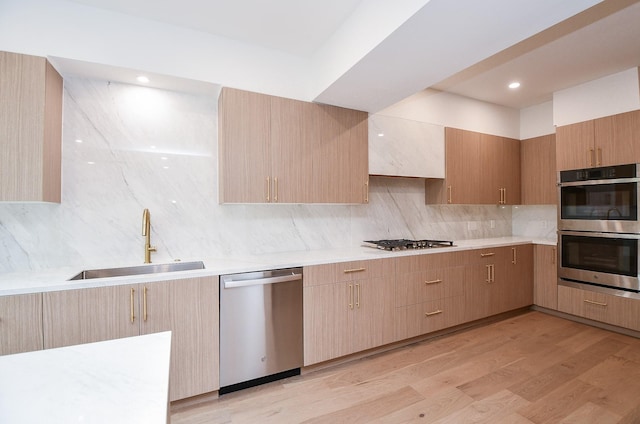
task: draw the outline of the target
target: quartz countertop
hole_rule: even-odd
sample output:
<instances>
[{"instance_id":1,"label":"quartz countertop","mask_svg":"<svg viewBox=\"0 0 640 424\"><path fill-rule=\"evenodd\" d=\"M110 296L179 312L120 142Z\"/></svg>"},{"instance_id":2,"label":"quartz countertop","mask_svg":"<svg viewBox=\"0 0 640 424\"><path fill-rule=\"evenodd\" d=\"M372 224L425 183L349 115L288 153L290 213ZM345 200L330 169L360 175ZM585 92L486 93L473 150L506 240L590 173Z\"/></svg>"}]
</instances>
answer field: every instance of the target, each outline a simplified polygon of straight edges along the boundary
<instances>
[{"instance_id":1,"label":"quartz countertop","mask_svg":"<svg viewBox=\"0 0 640 424\"><path fill-rule=\"evenodd\" d=\"M126 424L167 423L168 403L171 331L147 335L4 356L0 356L0 422L4 424L113 423Z\"/></svg>"},{"instance_id":2,"label":"quartz countertop","mask_svg":"<svg viewBox=\"0 0 640 424\"><path fill-rule=\"evenodd\" d=\"M100 278L85 280L67 281L72 277L84 269L91 269L142 265L139 263L95 264L85 267L68 267L38 271L18 272L0 275L0 296L107 286L153 282L185 278L211 276L263 270L305 266L339 262L429 254L531 243L549 245L555 245L557 241L548 239L536 239L512 236L506 237L455 241L453 247L446 247L398 251L391 252L363 246L350 248L284 252L256 255L238 255L222 257L183 258L183 262L194 261L202 261L206 269L118 277Z\"/></svg>"}]
</instances>

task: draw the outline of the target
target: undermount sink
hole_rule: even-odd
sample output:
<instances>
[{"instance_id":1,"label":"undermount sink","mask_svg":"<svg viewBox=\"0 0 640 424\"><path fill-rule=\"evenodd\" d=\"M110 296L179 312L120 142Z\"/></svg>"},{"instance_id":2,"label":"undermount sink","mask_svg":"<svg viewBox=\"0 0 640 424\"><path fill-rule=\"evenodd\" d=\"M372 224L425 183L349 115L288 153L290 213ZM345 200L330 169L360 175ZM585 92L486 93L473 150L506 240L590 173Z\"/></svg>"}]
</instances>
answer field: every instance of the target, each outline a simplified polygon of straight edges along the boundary
<instances>
[{"instance_id":1,"label":"undermount sink","mask_svg":"<svg viewBox=\"0 0 640 424\"><path fill-rule=\"evenodd\" d=\"M84 270L73 277L68 280L81 280L101 278L138 275L151 274L170 272L205 269L204 263L200 261L194 262L177 262L165 264L159 264L143 265L127 267Z\"/></svg>"}]
</instances>

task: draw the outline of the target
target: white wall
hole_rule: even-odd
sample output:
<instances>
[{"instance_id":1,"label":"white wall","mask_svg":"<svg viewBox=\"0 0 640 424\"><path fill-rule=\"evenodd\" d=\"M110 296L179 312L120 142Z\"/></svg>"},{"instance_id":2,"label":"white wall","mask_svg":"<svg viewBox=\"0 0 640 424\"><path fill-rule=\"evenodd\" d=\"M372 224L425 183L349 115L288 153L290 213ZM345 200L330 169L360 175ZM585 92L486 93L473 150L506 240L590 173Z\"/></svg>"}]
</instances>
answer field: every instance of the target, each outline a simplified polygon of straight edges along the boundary
<instances>
[{"instance_id":1,"label":"white wall","mask_svg":"<svg viewBox=\"0 0 640 424\"><path fill-rule=\"evenodd\" d=\"M377 113L378 114L397 117L468 130L519 139L520 135L520 115L518 110L431 89L427 89L405 99Z\"/></svg>"},{"instance_id":2,"label":"white wall","mask_svg":"<svg viewBox=\"0 0 640 424\"><path fill-rule=\"evenodd\" d=\"M554 125L560 126L616 114L640 109L640 99L639 68L631 68L631 69L611 75L554 93L553 100L554 114Z\"/></svg>"},{"instance_id":3,"label":"white wall","mask_svg":"<svg viewBox=\"0 0 640 424\"><path fill-rule=\"evenodd\" d=\"M523 140L527 139L555 133L555 127L553 123L553 102L549 101L544 103L526 108L520 110L520 139Z\"/></svg>"}]
</instances>

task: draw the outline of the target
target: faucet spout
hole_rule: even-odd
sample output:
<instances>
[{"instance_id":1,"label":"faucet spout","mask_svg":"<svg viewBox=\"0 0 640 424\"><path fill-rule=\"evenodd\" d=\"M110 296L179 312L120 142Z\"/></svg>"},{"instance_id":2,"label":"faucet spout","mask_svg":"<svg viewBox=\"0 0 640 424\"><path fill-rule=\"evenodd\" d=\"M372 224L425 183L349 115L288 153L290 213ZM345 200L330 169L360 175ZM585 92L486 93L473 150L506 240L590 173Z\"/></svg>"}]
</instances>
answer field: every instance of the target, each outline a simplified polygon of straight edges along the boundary
<instances>
[{"instance_id":1,"label":"faucet spout","mask_svg":"<svg viewBox=\"0 0 640 424\"><path fill-rule=\"evenodd\" d=\"M145 238L145 249L144 254L145 256L144 263L151 263L151 252L156 252L156 247L152 246L151 245L150 237L151 233L151 219L149 210L145 208L143 211L142 234Z\"/></svg>"}]
</instances>

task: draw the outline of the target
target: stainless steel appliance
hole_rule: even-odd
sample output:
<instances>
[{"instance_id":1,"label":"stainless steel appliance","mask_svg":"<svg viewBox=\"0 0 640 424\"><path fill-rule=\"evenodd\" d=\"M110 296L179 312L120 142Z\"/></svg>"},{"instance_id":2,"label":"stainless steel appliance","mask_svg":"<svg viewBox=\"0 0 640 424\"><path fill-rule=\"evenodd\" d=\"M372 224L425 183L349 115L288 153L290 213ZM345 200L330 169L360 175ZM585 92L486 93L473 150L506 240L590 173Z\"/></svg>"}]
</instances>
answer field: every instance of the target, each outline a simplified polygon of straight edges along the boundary
<instances>
[{"instance_id":1,"label":"stainless steel appliance","mask_svg":"<svg viewBox=\"0 0 640 424\"><path fill-rule=\"evenodd\" d=\"M564 230L605 232L622 233L640 233L640 228L638 216L640 168L637 164L622 165L598 168L563 171L559 172L559 192L560 206L558 210L558 230Z\"/></svg>"},{"instance_id":2,"label":"stainless steel appliance","mask_svg":"<svg viewBox=\"0 0 640 424\"><path fill-rule=\"evenodd\" d=\"M636 292L640 292L640 285L638 271L640 235L636 234L592 232L566 231L559 231L559 242L558 246L559 260L558 277L562 280L568 280Z\"/></svg>"},{"instance_id":3,"label":"stainless steel appliance","mask_svg":"<svg viewBox=\"0 0 640 424\"><path fill-rule=\"evenodd\" d=\"M364 241L364 246L374 247L383 250L393 251L411 249L420 249L442 247L448 247L453 246L453 241L435 240L418 240L396 239L392 239L389 240Z\"/></svg>"},{"instance_id":4,"label":"stainless steel appliance","mask_svg":"<svg viewBox=\"0 0 640 424\"><path fill-rule=\"evenodd\" d=\"M220 394L226 393L299 373L303 360L302 267L285 269L226 275L220 276Z\"/></svg>"}]
</instances>

